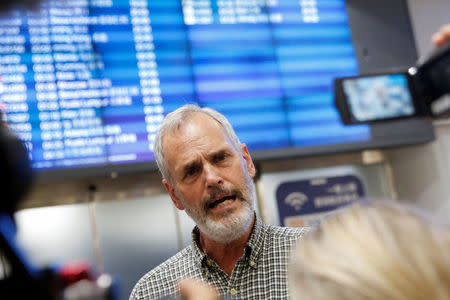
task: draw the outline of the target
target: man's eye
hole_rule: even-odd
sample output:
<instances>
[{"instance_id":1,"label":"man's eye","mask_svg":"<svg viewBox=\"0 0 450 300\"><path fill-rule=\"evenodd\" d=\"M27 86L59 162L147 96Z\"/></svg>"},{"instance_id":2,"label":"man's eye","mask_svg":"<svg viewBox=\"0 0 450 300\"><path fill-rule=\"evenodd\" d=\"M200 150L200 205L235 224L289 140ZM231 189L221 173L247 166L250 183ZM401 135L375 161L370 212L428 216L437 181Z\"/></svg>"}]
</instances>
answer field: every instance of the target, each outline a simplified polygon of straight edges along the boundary
<instances>
[{"instance_id":1,"label":"man's eye","mask_svg":"<svg viewBox=\"0 0 450 300\"><path fill-rule=\"evenodd\" d=\"M214 159L216 162L220 162L224 160L225 160L226 156L226 154L225 153L222 153L215 155Z\"/></svg>"},{"instance_id":2,"label":"man's eye","mask_svg":"<svg viewBox=\"0 0 450 300\"><path fill-rule=\"evenodd\" d=\"M185 177L189 177L195 175L197 171L198 168L192 167L188 169L187 169L185 173Z\"/></svg>"}]
</instances>

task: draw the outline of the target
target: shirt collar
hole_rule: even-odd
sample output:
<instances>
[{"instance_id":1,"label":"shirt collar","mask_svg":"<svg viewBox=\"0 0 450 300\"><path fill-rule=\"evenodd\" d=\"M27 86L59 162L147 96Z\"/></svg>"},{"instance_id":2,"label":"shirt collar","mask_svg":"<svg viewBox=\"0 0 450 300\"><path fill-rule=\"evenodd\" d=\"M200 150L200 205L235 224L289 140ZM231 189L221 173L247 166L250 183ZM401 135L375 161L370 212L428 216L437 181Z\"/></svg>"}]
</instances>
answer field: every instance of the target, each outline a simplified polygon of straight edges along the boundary
<instances>
[{"instance_id":1,"label":"shirt collar","mask_svg":"<svg viewBox=\"0 0 450 300\"><path fill-rule=\"evenodd\" d=\"M254 262L250 265L254 267L262 251L264 240L264 229L263 231L264 224L260 217L255 214L255 221L252 232L249 239L246 244L244 251L244 255L247 257L249 262ZM200 249L199 245L199 241L200 233L199 229L196 225L191 233L192 239L192 244L195 260L201 268L203 262L204 264L208 258L206 254Z\"/></svg>"},{"instance_id":2,"label":"shirt collar","mask_svg":"<svg viewBox=\"0 0 450 300\"><path fill-rule=\"evenodd\" d=\"M198 245L199 245L199 241L200 233L199 228L196 226L195 226L191 233L192 241L193 253L195 260L199 267L201 267L202 261L206 260L207 258L206 254L203 252L201 250Z\"/></svg>"},{"instance_id":3,"label":"shirt collar","mask_svg":"<svg viewBox=\"0 0 450 300\"><path fill-rule=\"evenodd\" d=\"M264 229L263 231L264 224L260 217L255 214L255 222L252 233L246 245L246 249L248 257L250 262L256 263L262 251L264 240L265 240L264 235ZM254 267L253 263L252 264Z\"/></svg>"}]
</instances>

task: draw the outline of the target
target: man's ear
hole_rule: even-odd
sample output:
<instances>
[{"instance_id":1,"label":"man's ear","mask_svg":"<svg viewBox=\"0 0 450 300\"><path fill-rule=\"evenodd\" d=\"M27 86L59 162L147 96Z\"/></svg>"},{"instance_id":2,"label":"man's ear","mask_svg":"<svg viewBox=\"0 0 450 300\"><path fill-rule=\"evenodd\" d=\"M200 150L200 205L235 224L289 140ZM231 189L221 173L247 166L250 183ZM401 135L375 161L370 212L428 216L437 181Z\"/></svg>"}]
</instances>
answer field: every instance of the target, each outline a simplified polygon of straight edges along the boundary
<instances>
[{"instance_id":1,"label":"man's ear","mask_svg":"<svg viewBox=\"0 0 450 300\"><path fill-rule=\"evenodd\" d=\"M175 206L180 210L184 210L184 207L178 196L177 197L176 192L173 186L165 179L163 179L162 182L164 186L169 194Z\"/></svg>"},{"instance_id":2,"label":"man's ear","mask_svg":"<svg viewBox=\"0 0 450 300\"><path fill-rule=\"evenodd\" d=\"M246 164L247 169L252 179L255 175L256 174L256 170L253 162L249 152L245 144L243 142L241 145L242 154Z\"/></svg>"}]
</instances>

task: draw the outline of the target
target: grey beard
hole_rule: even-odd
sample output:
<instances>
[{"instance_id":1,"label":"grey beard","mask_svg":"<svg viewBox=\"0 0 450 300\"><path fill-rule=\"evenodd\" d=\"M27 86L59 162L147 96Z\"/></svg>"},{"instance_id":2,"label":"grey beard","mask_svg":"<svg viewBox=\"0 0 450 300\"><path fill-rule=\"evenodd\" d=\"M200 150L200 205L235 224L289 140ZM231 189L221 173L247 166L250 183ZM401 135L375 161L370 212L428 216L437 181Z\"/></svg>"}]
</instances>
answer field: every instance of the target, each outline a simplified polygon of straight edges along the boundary
<instances>
[{"instance_id":1,"label":"grey beard","mask_svg":"<svg viewBox=\"0 0 450 300\"><path fill-rule=\"evenodd\" d=\"M254 211L254 202L256 199L256 193L255 186L249 175L246 179L246 187L249 199L237 198L236 200L242 202L242 208L240 212L236 214L232 214L223 217L221 221L215 221L208 218L207 214L200 212L195 209L192 209L185 207L187 214L194 220L201 232L211 239L222 244L228 244L244 235L252 224Z\"/></svg>"},{"instance_id":2,"label":"grey beard","mask_svg":"<svg viewBox=\"0 0 450 300\"><path fill-rule=\"evenodd\" d=\"M206 222L201 224L197 224L201 232L205 234L209 238L219 243L224 244L228 244L235 240L236 240L246 233L250 226L253 220L253 209L248 202L243 202L243 206L241 211L237 214L230 215L221 221L216 221L206 218Z\"/></svg>"}]
</instances>

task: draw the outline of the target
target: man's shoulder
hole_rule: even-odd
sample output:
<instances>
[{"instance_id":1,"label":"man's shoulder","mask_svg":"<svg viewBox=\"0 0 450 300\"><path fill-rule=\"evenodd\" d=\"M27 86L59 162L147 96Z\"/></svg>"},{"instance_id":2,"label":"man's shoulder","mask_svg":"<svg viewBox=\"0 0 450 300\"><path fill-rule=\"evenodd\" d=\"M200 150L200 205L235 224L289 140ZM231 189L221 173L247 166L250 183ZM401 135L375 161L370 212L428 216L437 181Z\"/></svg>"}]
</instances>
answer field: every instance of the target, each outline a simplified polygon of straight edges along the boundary
<instances>
[{"instance_id":1,"label":"man's shoulder","mask_svg":"<svg viewBox=\"0 0 450 300\"><path fill-rule=\"evenodd\" d=\"M136 284L130 296L130 299L157 299L169 295L176 294L176 283L179 278L190 277L196 277L198 270L193 253L194 250L192 245L185 248L150 271L143 276Z\"/></svg>"},{"instance_id":2,"label":"man's shoulder","mask_svg":"<svg viewBox=\"0 0 450 300\"><path fill-rule=\"evenodd\" d=\"M283 227L272 225L266 225L266 229L267 233L270 237L272 239L288 240L295 241L303 237L303 236L307 234L310 229L309 227Z\"/></svg>"},{"instance_id":3,"label":"man's shoulder","mask_svg":"<svg viewBox=\"0 0 450 300\"><path fill-rule=\"evenodd\" d=\"M278 235L276 236L295 237L293 238L302 236L308 232L310 228L308 227L284 227L273 225L265 225L266 229L269 234Z\"/></svg>"},{"instance_id":4,"label":"man's shoulder","mask_svg":"<svg viewBox=\"0 0 450 300\"><path fill-rule=\"evenodd\" d=\"M172 276L178 272L181 273L192 267L193 261L193 256L191 255L193 250L191 246L188 246L171 257L153 269L143 276L141 280L145 279L150 280L154 280L159 278L163 278L168 276Z\"/></svg>"}]
</instances>

